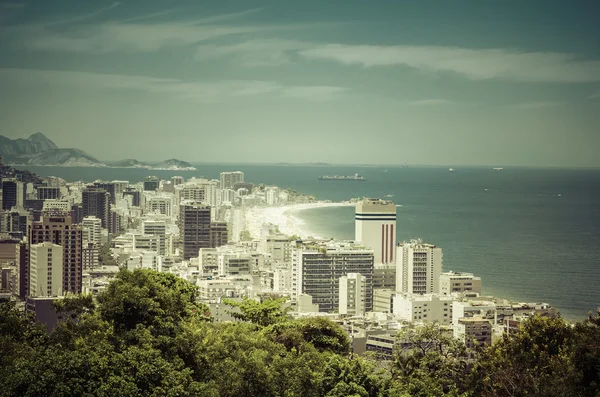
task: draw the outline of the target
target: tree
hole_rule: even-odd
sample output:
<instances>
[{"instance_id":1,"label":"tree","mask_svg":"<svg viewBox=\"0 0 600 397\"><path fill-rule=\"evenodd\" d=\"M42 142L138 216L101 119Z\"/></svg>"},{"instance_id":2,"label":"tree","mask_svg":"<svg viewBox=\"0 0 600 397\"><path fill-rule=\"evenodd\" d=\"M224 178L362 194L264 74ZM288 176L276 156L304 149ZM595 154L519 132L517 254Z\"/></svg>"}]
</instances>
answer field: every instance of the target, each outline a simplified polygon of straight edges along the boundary
<instances>
[{"instance_id":1,"label":"tree","mask_svg":"<svg viewBox=\"0 0 600 397\"><path fill-rule=\"evenodd\" d=\"M510 336L504 334L503 338L486 350L476 365L474 371L474 381L473 390L477 395L488 396L520 396L525 395L548 396L569 396L574 395L574 385L579 377L575 370L571 351L574 337L573 328L560 317L547 317L535 316L526 321L521 323L518 331Z\"/></svg>"},{"instance_id":2,"label":"tree","mask_svg":"<svg viewBox=\"0 0 600 397\"><path fill-rule=\"evenodd\" d=\"M286 298L274 299L267 299L261 302L244 297L240 303L229 299L224 299L223 302L229 306L239 308L239 312L230 311L229 313L236 319L253 323L263 327L288 320L290 318L281 307L287 299Z\"/></svg>"},{"instance_id":3,"label":"tree","mask_svg":"<svg viewBox=\"0 0 600 397\"><path fill-rule=\"evenodd\" d=\"M436 323L428 323L422 327L403 329L397 336L397 347L394 353L392 375L411 396L427 396L460 395L468 390L466 382L470 369L470 355L463 343L451 337Z\"/></svg>"},{"instance_id":4,"label":"tree","mask_svg":"<svg viewBox=\"0 0 600 397\"><path fill-rule=\"evenodd\" d=\"M197 301L198 294L197 287L186 281L172 274L160 273L147 269L137 269L132 272L122 269L116 276L115 280L111 282L107 289L98 295L99 311L101 318L112 323L117 331L132 331L139 325L152 328L155 334L172 335L176 328L184 321L204 321L209 319L210 314L207 306Z\"/></svg>"}]
</instances>

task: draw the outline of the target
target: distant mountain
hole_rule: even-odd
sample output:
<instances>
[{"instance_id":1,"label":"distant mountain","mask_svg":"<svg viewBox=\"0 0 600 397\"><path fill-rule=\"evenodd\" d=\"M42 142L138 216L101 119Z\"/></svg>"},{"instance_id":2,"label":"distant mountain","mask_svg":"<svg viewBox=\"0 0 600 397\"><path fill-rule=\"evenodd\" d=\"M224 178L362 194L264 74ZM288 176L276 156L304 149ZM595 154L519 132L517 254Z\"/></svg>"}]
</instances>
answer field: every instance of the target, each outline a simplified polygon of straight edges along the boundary
<instances>
[{"instance_id":1,"label":"distant mountain","mask_svg":"<svg viewBox=\"0 0 600 397\"><path fill-rule=\"evenodd\" d=\"M0 135L0 154L6 163L26 165L61 166L106 166L102 162L90 155L80 149L60 148L43 134L39 132L32 135L27 139L21 138L13 140Z\"/></svg>"},{"instance_id":2,"label":"distant mountain","mask_svg":"<svg viewBox=\"0 0 600 397\"><path fill-rule=\"evenodd\" d=\"M141 162L135 159L125 159L112 164L111 165L112 167L119 168L144 168L148 169L152 168L152 165L147 163Z\"/></svg>"},{"instance_id":3,"label":"distant mountain","mask_svg":"<svg viewBox=\"0 0 600 397\"><path fill-rule=\"evenodd\" d=\"M58 149L58 146L44 135L39 132L32 135L27 139L23 139L21 138L13 140L4 136L0 135L0 155L6 159L14 157L29 156L47 150L54 149Z\"/></svg>"},{"instance_id":4,"label":"distant mountain","mask_svg":"<svg viewBox=\"0 0 600 397\"><path fill-rule=\"evenodd\" d=\"M56 165L65 166L96 166L105 167L106 165L94 157L79 149L66 148L62 149L52 149L43 151L31 156L27 164L29 165L48 166Z\"/></svg>"},{"instance_id":5,"label":"distant mountain","mask_svg":"<svg viewBox=\"0 0 600 397\"><path fill-rule=\"evenodd\" d=\"M151 169L158 170L188 170L193 171L198 170L187 162L176 159L169 159L152 166Z\"/></svg>"}]
</instances>

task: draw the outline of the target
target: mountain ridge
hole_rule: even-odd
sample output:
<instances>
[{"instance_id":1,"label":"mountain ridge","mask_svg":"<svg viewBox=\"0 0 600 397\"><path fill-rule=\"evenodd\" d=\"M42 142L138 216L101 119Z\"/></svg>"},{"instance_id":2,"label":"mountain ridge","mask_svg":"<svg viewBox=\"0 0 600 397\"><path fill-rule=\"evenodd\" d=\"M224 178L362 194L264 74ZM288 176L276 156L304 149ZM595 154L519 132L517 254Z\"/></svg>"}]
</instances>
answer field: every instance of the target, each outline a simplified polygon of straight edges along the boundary
<instances>
[{"instance_id":1,"label":"mountain ridge","mask_svg":"<svg viewBox=\"0 0 600 397\"><path fill-rule=\"evenodd\" d=\"M141 162L135 159L125 159L108 165L82 150L75 148L60 148L50 139L40 132L36 132L27 138L21 138L13 139L0 135L0 155L7 164L19 165L42 166L59 166L92 167L131 168L141 168L153 170L188 170L193 171L197 169L184 161L176 159L169 159L156 164Z\"/></svg>"}]
</instances>

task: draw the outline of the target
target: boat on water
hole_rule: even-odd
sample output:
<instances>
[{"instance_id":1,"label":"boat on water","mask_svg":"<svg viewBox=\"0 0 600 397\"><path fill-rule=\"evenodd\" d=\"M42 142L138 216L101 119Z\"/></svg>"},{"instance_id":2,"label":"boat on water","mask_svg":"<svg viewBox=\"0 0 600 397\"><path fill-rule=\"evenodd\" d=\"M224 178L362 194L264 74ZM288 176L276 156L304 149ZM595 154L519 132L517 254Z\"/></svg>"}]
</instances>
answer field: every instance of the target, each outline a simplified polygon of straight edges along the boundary
<instances>
[{"instance_id":1,"label":"boat on water","mask_svg":"<svg viewBox=\"0 0 600 397\"><path fill-rule=\"evenodd\" d=\"M352 176L341 176L337 175L329 176L320 176L317 180L324 181L366 181L365 177L358 174L356 174Z\"/></svg>"},{"instance_id":2,"label":"boat on water","mask_svg":"<svg viewBox=\"0 0 600 397\"><path fill-rule=\"evenodd\" d=\"M498 170L496 171L503 170L503 168L501 167L496 167L494 168L492 169L494 170Z\"/></svg>"},{"instance_id":3,"label":"boat on water","mask_svg":"<svg viewBox=\"0 0 600 397\"><path fill-rule=\"evenodd\" d=\"M449 172L454 172L455 170L456 169L450 168L449 167Z\"/></svg>"}]
</instances>

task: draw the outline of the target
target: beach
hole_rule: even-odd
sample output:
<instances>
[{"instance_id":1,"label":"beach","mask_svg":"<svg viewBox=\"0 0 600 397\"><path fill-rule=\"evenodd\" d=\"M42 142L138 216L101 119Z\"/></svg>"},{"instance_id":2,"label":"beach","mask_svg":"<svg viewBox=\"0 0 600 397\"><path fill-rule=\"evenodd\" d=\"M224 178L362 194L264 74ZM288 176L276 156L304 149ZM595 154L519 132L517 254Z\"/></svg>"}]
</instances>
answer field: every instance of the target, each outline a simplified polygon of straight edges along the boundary
<instances>
[{"instance_id":1,"label":"beach","mask_svg":"<svg viewBox=\"0 0 600 397\"><path fill-rule=\"evenodd\" d=\"M352 206L355 204L348 202L316 202L312 203L293 204L274 207L256 207L248 208L245 212L245 219L246 227L253 238L260 238L262 228L264 224L272 224L278 227L280 232L289 236L296 235L305 238L309 236L317 238L322 237L314 235L304 221L296 216L301 211L313 209L331 207Z\"/></svg>"}]
</instances>

